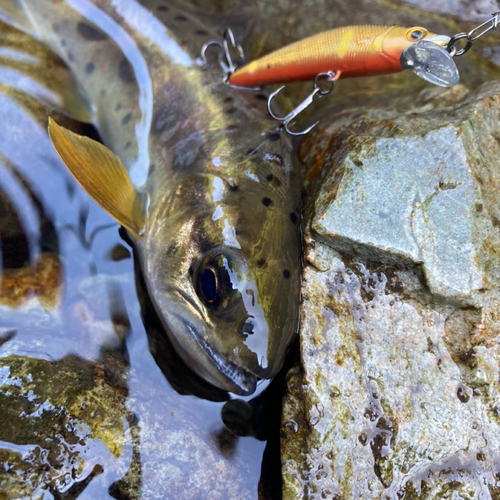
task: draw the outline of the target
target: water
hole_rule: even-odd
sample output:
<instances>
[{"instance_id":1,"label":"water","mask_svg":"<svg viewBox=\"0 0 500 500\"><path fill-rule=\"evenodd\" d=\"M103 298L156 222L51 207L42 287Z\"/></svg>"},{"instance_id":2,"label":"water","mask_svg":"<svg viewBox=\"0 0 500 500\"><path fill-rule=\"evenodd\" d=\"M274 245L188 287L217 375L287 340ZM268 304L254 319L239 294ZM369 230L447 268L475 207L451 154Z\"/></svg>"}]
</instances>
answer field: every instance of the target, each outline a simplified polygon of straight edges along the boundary
<instances>
[{"instance_id":1,"label":"water","mask_svg":"<svg viewBox=\"0 0 500 500\"><path fill-rule=\"evenodd\" d=\"M233 398L201 381L178 359L164 335L134 268L133 251L115 223L79 188L55 154L46 133L47 115L55 116L58 122L80 133L95 136L96 132L80 121L86 116L83 107L71 118L58 112L66 99L75 99L67 71L58 58L39 44L2 24L0 28L0 116L4 117L0 135L0 238L3 273L0 288L0 499L32 495L38 498L280 498L278 443L280 392L283 380L279 378L269 392L252 396L254 402ZM192 2L201 16L220 28L230 24L241 37L250 19L246 42L247 53L258 54L319 30L352 23L424 24L435 31L450 34L473 27L466 1L431 2L426 12L415 6L417 2L370 1L355 9L351 3L332 0L302 3L262 1L245 10L241 1L215 3L205 10ZM363 98L386 106L395 93L420 91L425 84L410 74L339 85L340 98L321 101L325 113ZM462 81L471 87L498 75L496 60L498 33L490 34L470 57L461 58ZM153 7L160 20L168 5L157 1ZM487 6L474 10L474 22L483 11L489 15L491 2L482 2ZM290 90L288 99L295 99L305 87ZM52 72L44 74L43 68L52 68Z\"/></svg>"}]
</instances>

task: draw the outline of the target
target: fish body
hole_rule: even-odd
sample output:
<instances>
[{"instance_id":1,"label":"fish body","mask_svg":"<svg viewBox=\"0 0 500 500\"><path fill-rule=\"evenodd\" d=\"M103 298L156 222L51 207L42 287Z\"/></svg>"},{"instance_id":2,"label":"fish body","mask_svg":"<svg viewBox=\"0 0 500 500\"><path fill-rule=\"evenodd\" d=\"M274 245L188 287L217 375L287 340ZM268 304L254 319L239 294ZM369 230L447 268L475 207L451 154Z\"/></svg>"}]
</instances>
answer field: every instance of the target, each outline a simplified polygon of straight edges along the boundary
<instances>
[{"instance_id":1,"label":"fish body","mask_svg":"<svg viewBox=\"0 0 500 500\"><path fill-rule=\"evenodd\" d=\"M242 96L221 81L219 71L209 72L197 62L200 47L211 34L187 13L162 3L154 12L133 0L118 3L99 1L22 0L34 33L66 62L93 106L93 121L103 140L104 146L51 123L49 133L58 154L83 188L131 234L151 299L178 353L195 372L217 387L240 394L252 394L258 379L273 377L281 367L287 349L297 329L301 265L300 216L300 184L291 143L285 135L269 131L269 119L254 110L255 98ZM137 181L145 171L143 184Z\"/></svg>"},{"instance_id":2,"label":"fish body","mask_svg":"<svg viewBox=\"0 0 500 500\"><path fill-rule=\"evenodd\" d=\"M404 49L418 41L430 41L442 46L447 44L449 37L434 34L421 27L410 27L361 25L344 27L326 31L288 45L256 60L236 70L229 78L229 82L236 86L251 87L295 81L312 80L320 73L335 71L335 79L399 72L403 69L400 59Z\"/></svg>"}]
</instances>

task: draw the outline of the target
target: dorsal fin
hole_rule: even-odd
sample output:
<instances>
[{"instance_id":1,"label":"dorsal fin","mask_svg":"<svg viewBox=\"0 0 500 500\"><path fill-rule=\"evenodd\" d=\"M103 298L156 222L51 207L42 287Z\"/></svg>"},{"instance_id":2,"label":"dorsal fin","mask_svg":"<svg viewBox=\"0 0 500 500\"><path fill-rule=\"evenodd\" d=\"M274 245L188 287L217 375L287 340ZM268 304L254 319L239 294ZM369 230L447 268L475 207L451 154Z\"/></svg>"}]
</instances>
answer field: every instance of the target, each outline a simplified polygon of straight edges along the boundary
<instances>
[{"instance_id":1,"label":"dorsal fin","mask_svg":"<svg viewBox=\"0 0 500 500\"><path fill-rule=\"evenodd\" d=\"M53 119L49 118L49 135L53 145L65 165L85 191L105 210L122 225L132 232L135 237L140 236L145 224L145 218L141 196L132 183L126 168L118 157L103 145L89 138L78 135L58 125Z\"/></svg>"}]
</instances>

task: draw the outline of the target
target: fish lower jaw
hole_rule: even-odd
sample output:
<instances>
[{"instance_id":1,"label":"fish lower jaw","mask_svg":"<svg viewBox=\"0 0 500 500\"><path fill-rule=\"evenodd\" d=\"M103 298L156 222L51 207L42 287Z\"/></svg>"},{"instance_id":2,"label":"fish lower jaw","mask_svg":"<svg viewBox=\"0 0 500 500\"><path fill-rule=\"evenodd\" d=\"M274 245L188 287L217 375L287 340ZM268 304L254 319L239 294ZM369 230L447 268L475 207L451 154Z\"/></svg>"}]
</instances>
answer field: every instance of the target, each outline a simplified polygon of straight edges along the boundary
<instances>
[{"instance_id":1,"label":"fish lower jaw","mask_svg":"<svg viewBox=\"0 0 500 500\"><path fill-rule=\"evenodd\" d=\"M248 370L230 361L215 350L202 340L198 339L201 345L206 354L216 367L221 375L223 375L226 380L225 388L227 391L227 386L233 386L229 391L241 395L249 395L255 392L258 378L257 376ZM208 381L216 386L221 387L215 376L214 379L209 379Z\"/></svg>"}]
</instances>

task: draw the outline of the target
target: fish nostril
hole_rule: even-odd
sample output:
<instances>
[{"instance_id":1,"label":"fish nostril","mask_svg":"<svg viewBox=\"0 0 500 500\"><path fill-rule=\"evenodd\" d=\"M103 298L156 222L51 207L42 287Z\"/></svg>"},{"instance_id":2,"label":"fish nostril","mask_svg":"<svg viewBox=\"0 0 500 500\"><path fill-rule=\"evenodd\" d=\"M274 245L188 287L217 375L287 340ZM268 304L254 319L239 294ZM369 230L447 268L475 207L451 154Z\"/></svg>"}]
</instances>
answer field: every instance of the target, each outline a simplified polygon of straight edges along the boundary
<instances>
[{"instance_id":1,"label":"fish nostril","mask_svg":"<svg viewBox=\"0 0 500 500\"><path fill-rule=\"evenodd\" d=\"M245 335L251 335L255 333L255 323L252 318L248 318L248 319L244 321L240 327L240 332Z\"/></svg>"}]
</instances>

